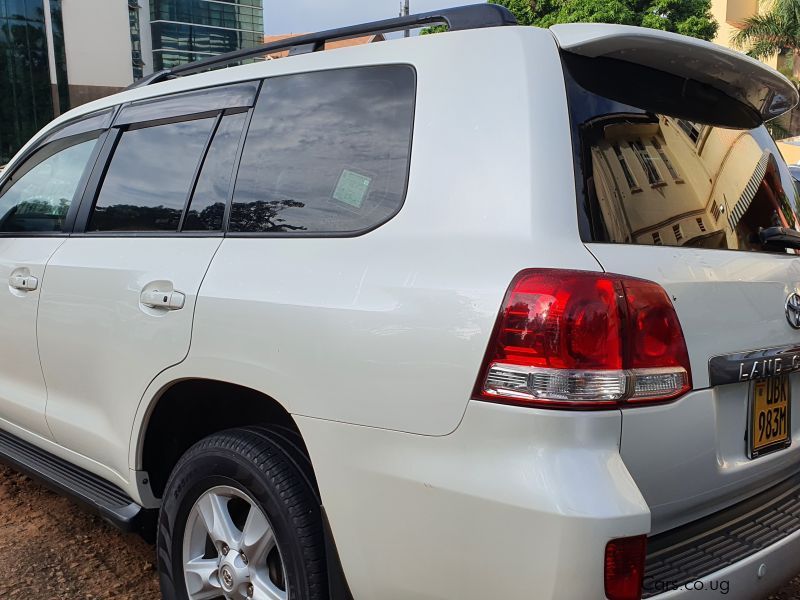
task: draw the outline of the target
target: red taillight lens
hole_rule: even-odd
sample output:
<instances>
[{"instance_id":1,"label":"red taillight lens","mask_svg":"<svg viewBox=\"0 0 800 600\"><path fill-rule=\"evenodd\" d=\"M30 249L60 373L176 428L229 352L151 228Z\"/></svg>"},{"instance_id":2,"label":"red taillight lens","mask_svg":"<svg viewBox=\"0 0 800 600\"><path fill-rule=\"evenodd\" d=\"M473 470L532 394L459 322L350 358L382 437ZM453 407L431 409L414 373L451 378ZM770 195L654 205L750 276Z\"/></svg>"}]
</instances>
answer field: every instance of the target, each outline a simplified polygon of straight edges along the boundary
<instances>
[{"instance_id":1,"label":"red taillight lens","mask_svg":"<svg viewBox=\"0 0 800 600\"><path fill-rule=\"evenodd\" d=\"M608 600L641 600L647 540L645 535L627 538L622 538L611 541L606 545L604 571L605 593Z\"/></svg>"},{"instance_id":2,"label":"red taillight lens","mask_svg":"<svg viewBox=\"0 0 800 600\"><path fill-rule=\"evenodd\" d=\"M674 398L690 389L688 353L676 313L665 291L656 283L622 276L578 271L528 270L519 274L509 287L477 386L476 396L482 399L512 403L589 408L612 407L624 402L651 402Z\"/></svg>"},{"instance_id":3,"label":"red taillight lens","mask_svg":"<svg viewBox=\"0 0 800 600\"><path fill-rule=\"evenodd\" d=\"M515 364L565 369L621 369L622 361L619 332L621 319L618 309L617 297L621 290L616 289L613 281L582 272L538 271L535 276L531 273L518 277L509 289L502 315L497 343L498 359Z\"/></svg>"},{"instance_id":4,"label":"red taillight lens","mask_svg":"<svg viewBox=\"0 0 800 600\"><path fill-rule=\"evenodd\" d=\"M630 368L646 368L676 366L688 365L688 356L683 336L677 316L666 291L655 283L638 280L625 280L623 284L629 313L631 344Z\"/></svg>"}]
</instances>

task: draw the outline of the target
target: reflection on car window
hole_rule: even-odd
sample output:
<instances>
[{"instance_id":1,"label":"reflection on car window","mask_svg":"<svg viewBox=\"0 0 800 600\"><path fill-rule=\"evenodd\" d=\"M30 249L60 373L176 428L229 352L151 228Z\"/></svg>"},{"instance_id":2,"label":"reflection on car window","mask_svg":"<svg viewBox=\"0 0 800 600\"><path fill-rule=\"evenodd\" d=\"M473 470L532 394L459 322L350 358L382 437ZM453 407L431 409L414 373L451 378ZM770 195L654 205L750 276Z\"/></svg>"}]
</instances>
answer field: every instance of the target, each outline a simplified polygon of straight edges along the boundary
<instances>
[{"instance_id":1,"label":"reflection on car window","mask_svg":"<svg viewBox=\"0 0 800 600\"><path fill-rule=\"evenodd\" d=\"M34 166L12 184L0 199L0 232L63 232L64 222L75 195L79 183L97 140L91 139L67 147L51 155ZM38 161L35 154L31 160ZM49 153L45 147L44 152Z\"/></svg>"},{"instance_id":2,"label":"reflection on car window","mask_svg":"<svg viewBox=\"0 0 800 600\"><path fill-rule=\"evenodd\" d=\"M221 229L230 186L235 159L246 117L245 113L223 116L203 165L183 227L183 231L212 231Z\"/></svg>"},{"instance_id":3,"label":"reflection on car window","mask_svg":"<svg viewBox=\"0 0 800 600\"><path fill-rule=\"evenodd\" d=\"M778 226L799 229L795 187L782 158L765 128L741 130L718 127L660 113L650 112L624 102L623 91L611 99L583 88L577 81L570 79L570 108L573 119L573 132L583 198L578 200L583 234L586 241L760 251L786 251L775 247L765 247L757 238L761 229Z\"/></svg>"},{"instance_id":4,"label":"reflection on car window","mask_svg":"<svg viewBox=\"0 0 800 600\"><path fill-rule=\"evenodd\" d=\"M239 232L304 233L358 232L382 224L398 211L403 200L408 168L415 92L414 73L410 66L390 66L353 68L278 77L266 81L256 106L238 173L230 219L230 230Z\"/></svg>"},{"instance_id":5,"label":"reflection on car window","mask_svg":"<svg viewBox=\"0 0 800 600\"><path fill-rule=\"evenodd\" d=\"M127 131L122 134L104 180L88 227L89 231L177 231L178 226L194 175L214 123L214 117L191 121L179 122Z\"/></svg>"}]
</instances>

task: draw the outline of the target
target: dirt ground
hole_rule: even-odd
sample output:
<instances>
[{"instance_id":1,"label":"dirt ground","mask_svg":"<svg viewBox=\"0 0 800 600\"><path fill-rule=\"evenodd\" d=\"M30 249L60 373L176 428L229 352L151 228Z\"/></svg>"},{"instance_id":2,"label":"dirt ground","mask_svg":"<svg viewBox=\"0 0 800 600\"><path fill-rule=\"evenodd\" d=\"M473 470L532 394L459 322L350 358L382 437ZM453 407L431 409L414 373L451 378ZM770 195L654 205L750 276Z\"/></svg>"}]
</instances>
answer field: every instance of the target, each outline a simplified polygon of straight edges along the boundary
<instances>
[{"instance_id":1,"label":"dirt ground","mask_svg":"<svg viewBox=\"0 0 800 600\"><path fill-rule=\"evenodd\" d=\"M10 469L0 465L0 597L4 600L16 599L61 600L158 600L160 596L154 562L155 549L137 536L118 532L99 518L80 509L68 499L58 496Z\"/></svg>"},{"instance_id":2,"label":"dirt ground","mask_svg":"<svg viewBox=\"0 0 800 600\"><path fill-rule=\"evenodd\" d=\"M97 517L84 511L69 500L57 495L10 469L0 465L0 599L79 600L156 600L160 598L154 560L154 548L135 535L120 533ZM799 576L769 600L800 600L800 576Z\"/></svg>"}]
</instances>

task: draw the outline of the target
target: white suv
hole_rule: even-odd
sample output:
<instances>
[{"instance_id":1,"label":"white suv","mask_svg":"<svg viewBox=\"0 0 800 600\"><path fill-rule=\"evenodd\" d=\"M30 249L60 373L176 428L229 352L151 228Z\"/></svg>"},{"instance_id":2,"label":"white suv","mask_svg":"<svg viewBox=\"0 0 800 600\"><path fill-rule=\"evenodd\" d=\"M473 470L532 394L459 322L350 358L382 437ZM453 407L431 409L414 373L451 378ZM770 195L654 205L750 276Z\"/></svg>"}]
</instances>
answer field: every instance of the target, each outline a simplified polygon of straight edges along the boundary
<instances>
[{"instance_id":1,"label":"white suv","mask_svg":"<svg viewBox=\"0 0 800 600\"><path fill-rule=\"evenodd\" d=\"M60 116L23 149L0 178L0 311L0 452L5 460L74 496L120 526L156 534L163 595L168 599L519 599L760 598L800 570L800 417L800 278L798 201L789 173L763 123L797 103L795 86L763 64L708 43L653 30L608 25L562 25L549 30L517 27L504 8L481 5L294 38L289 58L187 75L288 47L284 42L158 73L142 85ZM328 39L445 21L448 33L316 53Z\"/></svg>"}]
</instances>

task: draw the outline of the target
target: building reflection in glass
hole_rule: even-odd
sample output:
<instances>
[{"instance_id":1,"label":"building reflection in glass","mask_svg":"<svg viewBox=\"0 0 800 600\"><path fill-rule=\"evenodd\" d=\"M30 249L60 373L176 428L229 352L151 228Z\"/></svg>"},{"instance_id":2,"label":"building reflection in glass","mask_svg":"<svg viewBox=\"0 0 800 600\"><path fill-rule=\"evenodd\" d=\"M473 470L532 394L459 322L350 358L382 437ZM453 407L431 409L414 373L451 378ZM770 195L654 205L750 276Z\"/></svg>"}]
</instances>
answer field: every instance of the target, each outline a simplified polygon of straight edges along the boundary
<instances>
[{"instance_id":1,"label":"building reflection in glass","mask_svg":"<svg viewBox=\"0 0 800 600\"><path fill-rule=\"evenodd\" d=\"M583 124L580 130L584 148L591 155L591 172L586 174L589 203L600 214L609 242L749 250L764 249L757 236L761 228L780 226L800 229L793 200L793 189L784 168L779 168L780 156L764 128L747 131L707 126L672 117L631 112L603 115Z\"/></svg>"}]
</instances>

